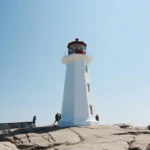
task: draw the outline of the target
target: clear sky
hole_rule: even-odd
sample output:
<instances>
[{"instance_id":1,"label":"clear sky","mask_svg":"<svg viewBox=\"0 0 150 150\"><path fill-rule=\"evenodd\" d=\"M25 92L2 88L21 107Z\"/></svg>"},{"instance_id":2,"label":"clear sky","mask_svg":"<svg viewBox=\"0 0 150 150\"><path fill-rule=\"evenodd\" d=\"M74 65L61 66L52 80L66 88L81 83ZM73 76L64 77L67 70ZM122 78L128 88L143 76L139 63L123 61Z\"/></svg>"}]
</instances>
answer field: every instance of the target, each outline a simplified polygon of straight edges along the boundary
<instances>
[{"instance_id":1,"label":"clear sky","mask_svg":"<svg viewBox=\"0 0 150 150\"><path fill-rule=\"evenodd\" d=\"M88 54L92 54L93 61L89 68L90 72L92 90L96 111L100 116L100 124L112 124L125 122L135 125L146 125L150 124L150 43L150 0L70 0L0 0L0 122L27 121L32 120L33 115L37 115L37 125L47 125L53 123L55 114L61 110L65 73L65 66L60 62L66 50L67 52L67 44L77 38L87 43Z\"/></svg>"}]
</instances>

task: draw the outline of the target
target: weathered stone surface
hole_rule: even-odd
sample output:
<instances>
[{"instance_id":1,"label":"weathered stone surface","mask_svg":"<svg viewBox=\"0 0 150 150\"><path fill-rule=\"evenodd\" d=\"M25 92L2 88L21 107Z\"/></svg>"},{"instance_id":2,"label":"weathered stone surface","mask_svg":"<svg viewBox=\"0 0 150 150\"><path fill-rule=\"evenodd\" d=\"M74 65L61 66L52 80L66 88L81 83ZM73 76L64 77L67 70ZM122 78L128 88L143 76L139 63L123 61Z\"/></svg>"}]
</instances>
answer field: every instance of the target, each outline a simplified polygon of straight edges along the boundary
<instances>
[{"instance_id":1,"label":"weathered stone surface","mask_svg":"<svg viewBox=\"0 0 150 150\"><path fill-rule=\"evenodd\" d=\"M61 129L63 128L46 127L42 127L34 129L11 130L9 133L5 134L2 133L0 136L0 150L21 150L41 149L58 150L150 150L150 131L147 129L143 127L144 128L135 128L131 126L129 127L120 127L120 125L100 125L102 126L88 127L75 127L67 128Z\"/></svg>"},{"instance_id":2,"label":"weathered stone surface","mask_svg":"<svg viewBox=\"0 0 150 150\"><path fill-rule=\"evenodd\" d=\"M13 144L9 142L0 142L0 150L18 150L18 148Z\"/></svg>"},{"instance_id":3,"label":"weathered stone surface","mask_svg":"<svg viewBox=\"0 0 150 150\"><path fill-rule=\"evenodd\" d=\"M45 139L40 136L36 137L30 137L30 142L36 145L41 146L48 146L50 143Z\"/></svg>"},{"instance_id":4,"label":"weathered stone surface","mask_svg":"<svg viewBox=\"0 0 150 150\"><path fill-rule=\"evenodd\" d=\"M71 129L66 129L50 132L49 133L49 134L54 142L57 142L55 141L62 143L75 143L80 142L80 137L70 128Z\"/></svg>"},{"instance_id":5,"label":"weathered stone surface","mask_svg":"<svg viewBox=\"0 0 150 150\"><path fill-rule=\"evenodd\" d=\"M135 130L143 130L148 129L146 127L142 126L137 126L136 125Z\"/></svg>"},{"instance_id":6,"label":"weathered stone surface","mask_svg":"<svg viewBox=\"0 0 150 150\"><path fill-rule=\"evenodd\" d=\"M149 135L145 135L141 134L143 135L139 135L135 137L135 141L130 145L130 149L128 150L132 149L130 150L137 148L137 150L146 150L146 149L150 142L150 133Z\"/></svg>"}]
</instances>

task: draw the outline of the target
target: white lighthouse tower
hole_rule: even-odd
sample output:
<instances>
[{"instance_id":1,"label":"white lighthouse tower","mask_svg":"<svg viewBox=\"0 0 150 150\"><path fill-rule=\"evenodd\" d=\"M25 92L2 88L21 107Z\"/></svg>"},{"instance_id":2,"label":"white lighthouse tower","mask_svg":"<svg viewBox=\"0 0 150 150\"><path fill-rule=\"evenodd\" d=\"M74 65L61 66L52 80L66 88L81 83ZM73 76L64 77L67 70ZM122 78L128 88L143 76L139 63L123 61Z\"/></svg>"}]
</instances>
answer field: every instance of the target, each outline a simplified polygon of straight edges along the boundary
<instances>
[{"instance_id":1,"label":"white lighthouse tower","mask_svg":"<svg viewBox=\"0 0 150 150\"><path fill-rule=\"evenodd\" d=\"M64 90L63 101L62 105L61 118L59 125L60 127L75 126L87 126L98 125L98 123L95 118L95 113L92 96L91 90L91 86L89 77L88 66L91 62L92 58L87 55L86 52L86 44L83 42L76 39L76 40L68 44L68 54L62 58L62 63L66 64L66 72Z\"/></svg>"}]
</instances>

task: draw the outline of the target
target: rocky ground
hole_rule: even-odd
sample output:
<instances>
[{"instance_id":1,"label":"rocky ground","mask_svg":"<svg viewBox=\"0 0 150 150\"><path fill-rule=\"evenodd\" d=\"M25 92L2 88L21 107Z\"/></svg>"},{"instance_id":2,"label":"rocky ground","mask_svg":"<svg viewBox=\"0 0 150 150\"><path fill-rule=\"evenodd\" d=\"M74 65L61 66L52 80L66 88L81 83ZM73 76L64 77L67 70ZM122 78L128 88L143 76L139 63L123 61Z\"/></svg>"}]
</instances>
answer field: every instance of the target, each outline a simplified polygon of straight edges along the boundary
<instances>
[{"instance_id":1,"label":"rocky ground","mask_svg":"<svg viewBox=\"0 0 150 150\"><path fill-rule=\"evenodd\" d=\"M65 128L51 127L53 126L47 127L41 127L29 129L16 129L4 132L0 131L0 150L37 150L35 149L44 150L48 150L46 149L53 150L150 150L150 131L148 128L140 127L133 127L129 125L125 125L123 124L121 125L111 125L109 126L103 125L95 127L77 127Z\"/></svg>"}]
</instances>

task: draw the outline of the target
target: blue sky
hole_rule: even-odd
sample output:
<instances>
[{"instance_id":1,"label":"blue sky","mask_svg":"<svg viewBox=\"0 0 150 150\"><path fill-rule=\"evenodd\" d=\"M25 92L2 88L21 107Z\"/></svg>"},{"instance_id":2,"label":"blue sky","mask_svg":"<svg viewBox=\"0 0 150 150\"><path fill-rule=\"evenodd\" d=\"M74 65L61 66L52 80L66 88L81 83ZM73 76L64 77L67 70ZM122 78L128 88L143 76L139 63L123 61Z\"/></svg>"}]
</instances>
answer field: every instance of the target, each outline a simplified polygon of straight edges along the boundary
<instances>
[{"instance_id":1,"label":"blue sky","mask_svg":"<svg viewBox=\"0 0 150 150\"><path fill-rule=\"evenodd\" d=\"M112 124L125 122L135 125L148 125L150 122L149 114L150 98L150 41L149 43L150 35L150 0L123 0L125 1L117 0L66 0L62 1L58 0L1 0L0 3L0 122L25 121L32 120L33 115L37 115L37 125L47 125L53 123L55 113L61 112L61 108L65 74L65 66L60 62L66 50L67 52L67 44L72 41L77 37L87 43L88 54L92 54L93 61L89 68L90 72L92 90L96 111L100 116L100 124Z\"/></svg>"}]
</instances>

